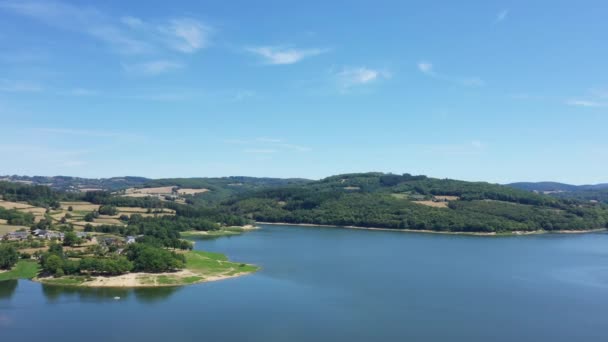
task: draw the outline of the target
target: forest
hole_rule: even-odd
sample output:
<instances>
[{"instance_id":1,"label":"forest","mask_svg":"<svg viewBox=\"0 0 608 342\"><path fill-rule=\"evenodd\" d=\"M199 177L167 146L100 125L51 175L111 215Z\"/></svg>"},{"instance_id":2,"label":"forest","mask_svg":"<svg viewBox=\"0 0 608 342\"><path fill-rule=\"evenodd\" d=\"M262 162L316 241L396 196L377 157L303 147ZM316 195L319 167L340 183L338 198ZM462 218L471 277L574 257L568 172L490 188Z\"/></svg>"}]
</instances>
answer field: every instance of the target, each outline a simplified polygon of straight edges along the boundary
<instances>
[{"instance_id":1,"label":"forest","mask_svg":"<svg viewBox=\"0 0 608 342\"><path fill-rule=\"evenodd\" d=\"M606 228L608 221L608 208L604 205L557 198L495 184L430 178L423 176L399 175L376 173L362 173L335 176L302 185L263 190L243 194L222 203L223 207L233 213L258 221L334 225L459 232L498 232L551 230L582 230ZM446 205L429 206L429 202ZM445 200L446 195L452 200Z\"/></svg>"}]
</instances>

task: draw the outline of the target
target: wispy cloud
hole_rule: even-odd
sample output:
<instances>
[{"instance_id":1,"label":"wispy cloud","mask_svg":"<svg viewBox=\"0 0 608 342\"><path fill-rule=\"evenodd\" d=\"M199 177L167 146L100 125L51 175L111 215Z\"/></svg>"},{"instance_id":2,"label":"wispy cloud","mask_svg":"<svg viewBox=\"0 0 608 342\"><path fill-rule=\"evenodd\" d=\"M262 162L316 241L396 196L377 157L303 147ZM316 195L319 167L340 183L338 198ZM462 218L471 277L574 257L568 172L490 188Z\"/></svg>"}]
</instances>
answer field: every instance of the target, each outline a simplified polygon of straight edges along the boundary
<instances>
[{"instance_id":1,"label":"wispy cloud","mask_svg":"<svg viewBox=\"0 0 608 342\"><path fill-rule=\"evenodd\" d=\"M595 101L587 100L580 100L572 99L574 100L570 100L566 101L566 104L571 106L590 107L607 107L608 103L599 102Z\"/></svg>"},{"instance_id":2,"label":"wispy cloud","mask_svg":"<svg viewBox=\"0 0 608 342\"><path fill-rule=\"evenodd\" d=\"M132 64L123 64L124 70L130 73L135 74L140 74L153 76L168 72L173 70L182 68L184 66L180 63L171 61L163 60L156 60L142 63Z\"/></svg>"},{"instance_id":3,"label":"wispy cloud","mask_svg":"<svg viewBox=\"0 0 608 342\"><path fill-rule=\"evenodd\" d=\"M341 89L343 90L347 90L352 87L364 85L373 83L383 79L387 79L393 76L391 74L389 71L383 70L373 69L365 67L357 67L353 68L345 68L335 74L337 80Z\"/></svg>"},{"instance_id":4,"label":"wispy cloud","mask_svg":"<svg viewBox=\"0 0 608 342\"><path fill-rule=\"evenodd\" d=\"M572 97L564 102L566 105L582 107L593 108L601 108L608 107L608 92L604 89L597 88L593 88L588 90L586 96Z\"/></svg>"},{"instance_id":5,"label":"wispy cloud","mask_svg":"<svg viewBox=\"0 0 608 342\"><path fill-rule=\"evenodd\" d=\"M487 145L481 141L477 140L473 140L469 142L458 143L444 144L432 144L418 145L418 147L424 150L429 153L451 156L476 155L483 153L487 149Z\"/></svg>"},{"instance_id":6,"label":"wispy cloud","mask_svg":"<svg viewBox=\"0 0 608 342\"><path fill-rule=\"evenodd\" d=\"M421 61L417 63L417 67L419 71L428 76L441 80L466 86L473 87L477 87L484 86L485 82L481 78L477 77L456 77L443 74L436 72L434 66L431 62L425 61Z\"/></svg>"},{"instance_id":7,"label":"wispy cloud","mask_svg":"<svg viewBox=\"0 0 608 342\"><path fill-rule=\"evenodd\" d=\"M433 64L429 62L426 61L422 61L417 64L418 69L425 74L434 76L435 74L434 70L433 69Z\"/></svg>"},{"instance_id":8,"label":"wispy cloud","mask_svg":"<svg viewBox=\"0 0 608 342\"><path fill-rule=\"evenodd\" d=\"M310 49L303 49L289 48L278 46L260 46L258 47L248 47L246 50L263 58L265 63L273 65L284 65L297 63L308 57L317 56L328 51L325 49L314 48Z\"/></svg>"},{"instance_id":9,"label":"wispy cloud","mask_svg":"<svg viewBox=\"0 0 608 342\"><path fill-rule=\"evenodd\" d=\"M180 19L173 19L166 26L161 26L160 31L165 33L170 38L168 42L172 48L178 51L186 53L192 53L207 46L209 43L209 37L212 31L210 27L196 20L189 18L182 18Z\"/></svg>"},{"instance_id":10,"label":"wispy cloud","mask_svg":"<svg viewBox=\"0 0 608 342\"><path fill-rule=\"evenodd\" d=\"M278 150L270 149L246 149L242 151L246 153L263 154L270 154L278 152L276 151Z\"/></svg>"},{"instance_id":11,"label":"wispy cloud","mask_svg":"<svg viewBox=\"0 0 608 342\"><path fill-rule=\"evenodd\" d=\"M0 79L0 91L7 92L39 92L43 90L43 87L39 84L27 81Z\"/></svg>"},{"instance_id":12,"label":"wispy cloud","mask_svg":"<svg viewBox=\"0 0 608 342\"><path fill-rule=\"evenodd\" d=\"M133 16L115 17L90 6L78 6L58 1L9 0L0 2L0 10L8 11L31 18L55 28L79 33L83 35L104 43L113 51L123 55L152 55L159 56L172 54L176 51L185 54L191 54L208 46L213 29L199 20L190 17L174 18L168 18L152 23ZM177 68L177 62L142 63L141 67L144 74L157 74Z\"/></svg>"},{"instance_id":13,"label":"wispy cloud","mask_svg":"<svg viewBox=\"0 0 608 342\"><path fill-rule=\"evenodd\" d=\"M69 90L61 92L62 95L83 96L92 96L97 95L100 93L98 91L84 88L74 88Z\"/></svg>"},{"instance_id":14,"label":"wispy cloud","mask_svg":"<svg viewBox=\"0 0 608 342\"><path fill-rule=\"evenodd\" d=\"M299 152L308 152L313 150L310 147L288 143L283 140L283 139L267 137L258 137L251 139L230 139L224 140L225 143L235 145L246 146L248 147L242 151L249 153L274 153L294 151Z\"/></svg>"},{"instance_id":15,"label":"wispy cloud","mask_svg":"<svg viewBox=\"0 0 608 342\"><path fill-rule=\"evenodd\" d=\"M502 22L507 19L507 18L509 14L509 10L507 9L503 9L503 10L499 12L495 18L494 23L495 24L501 23Z\"/></svg>"},{"instance_id":16,"label":"wispy cloud","mask_svg":"<svg viewBox=\"0 0 608 342\"><path fill-rule=\"evenodd\" d=\"M135 139L139 139L143 138L143 136L131 133L115 131L80 129L64 128L42 127L37 128L33 128L32 130L39 133L44 133L58 135L86 136L95 137L109 137L116 138Z\"/></svg>"}]
</instances>

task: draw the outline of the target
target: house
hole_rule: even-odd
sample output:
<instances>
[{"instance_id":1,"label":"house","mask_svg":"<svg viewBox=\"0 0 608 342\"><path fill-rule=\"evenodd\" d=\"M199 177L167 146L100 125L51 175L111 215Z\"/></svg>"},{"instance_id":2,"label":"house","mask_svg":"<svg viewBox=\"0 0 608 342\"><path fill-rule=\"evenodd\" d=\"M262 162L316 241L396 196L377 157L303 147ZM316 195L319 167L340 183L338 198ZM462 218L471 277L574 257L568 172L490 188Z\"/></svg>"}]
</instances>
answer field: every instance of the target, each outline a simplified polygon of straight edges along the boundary
<instances>
[{"instance_id":1,"label":"house","mask_svg":"<svg viewBox=\"0 0 608 342\"><path fill-rule=\"evenodd\" d=\"M27 232L23 231L18 231L16 232L11 232L5 235L4 238L8 240L24 240L31 235Z\"/></svg>"},{"instance_id":2,"label":"house","mask_svg":"<svg viewBox=\"0 0 608 342\"><path fill-rule=\"evenodd\" d=\"M99 240L99 244L104 245L107 247L120 245L121 243L119 239L111 237L107 237Z\"/></svg>"},{"instance_id":3,"label":"house","mask_svg":"<svg viewBox=\"0 0 608 342\"><path fill-rule=\"evenodd\" d=\"M39 229L35 229L35 230L31 232L36 236L46 235L47 234L47 230Z\"/></svg>"},{"instance_id":4,"label":"house","mask_svg":"<svg viewBox=\"0 0 608 342\"><path fill-rule=\"evenodd\" d=\"M64 233L55 231L50 231L41 229L37 229L33 231L33 234L39 238L43 239L47 239L49 240L55 238L59 240L63 240L64 236L65 236Z\"/></svg>"},{"instance_id":5,"label":"house","mask_svg":"<svg viewBox=\"0 0 608 342\"><path fill-rule=\"evenodd\" d=\"M132 244L136 242L136 237L134 236L127 236L125 239L125 243L128 244Z\"/></svg>"}]
</instances>

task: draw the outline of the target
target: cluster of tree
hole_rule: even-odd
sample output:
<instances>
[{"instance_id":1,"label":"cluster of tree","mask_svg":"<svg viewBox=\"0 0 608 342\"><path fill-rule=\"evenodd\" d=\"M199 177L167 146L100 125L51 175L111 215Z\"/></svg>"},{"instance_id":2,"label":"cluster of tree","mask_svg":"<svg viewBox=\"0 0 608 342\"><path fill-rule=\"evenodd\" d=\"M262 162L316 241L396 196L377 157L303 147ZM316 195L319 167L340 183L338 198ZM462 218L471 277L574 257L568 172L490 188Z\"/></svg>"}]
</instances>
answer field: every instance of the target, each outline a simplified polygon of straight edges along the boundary
<instances>
[{"instance_id":1,"label":"cluster of tree","mask_svg":"<svg viewBox=\"0 0 608 342\"><path fill-rule=\"evenodd\" d=\"M29 226L34 223L35 218L33 214L28 212L22 212L15 209L6 209L0 206L0 219L7 220L8 224L15 225Z\"/></svg>"},{"instance_id":2,"label":"cluster of tree","mask_svg":"<svg viewBox=\"0 0 608 342\"><path fill-rule=\"evenodd\" d=\"M171 271L184 268L186 261L184 255L175 253L162 248L157 247L144 243L137 243L129 245L125 252L126 257L133 263L133 270L139 272L151 272L155 273Z\"/></svg>"},{"instance_id":3,"label":"cluster of tree","mask_svg":"<svg viewBox=\"0 0 608 342\"><path fill-rule=\"evenodd\" d=\"M99 212L97 211L92 211L94 212L90 212L84 215L83 220L86 222L94 222L95 219L99 217Z\"/></svg>"},{"instance_id":4,"label":"cluster of tree","mask_svg":"<svg viewBox=\"0 0 608 342\"><path fill-rule=\"evenodd\" d=\"M84 195L81 199L95 204L106 205L117 207L127 207L158 208L163 208L163 202L157 198L153 197L134 197L116 196L107 191L88 191Z\"/></svg>"},{"instance_id":5,"label":"cluster of tree","mask_svg":"<svg viewBox=\"0 0 608 342\"><path fill-rule=\"evenodd\" d=\"M118 215L119 211L118 210L115 206L111 205L101 205L98 210L98 213L102 215L106 215L111 216Z\"/></svg>"},{"instance_id":6,"label":"cluster of tree","mask_svg":"<svg viewBox=\"0 0 608 342\"><path fill-rule=\"evenodd\" d=\"M173 271L185 267L185 258L183 255L144 243L136 243L128 246L125 250L123 255L112 254L105 256L93 256L79 257L72 254L70 259L67 252L65 253L62 246L57 244L50 245L49 251L41 255L40 262L44 274L60 277L66 275L119 275L133 271L140 272L150 272L155 273ZM0 246L0 254L4 247Z\"/></svg>"},{"instance_id":7,"label":"cluster of tree","mask_svg":"<svg viewBox=\"0 0 608 342\"><path fill-rule=\"evenodd\" d=\"M7 270L12 268L17 262L19 258L19 254L16 248L10 244L0 244L0 269Z\"/></svg>"},{"instance_id":8,"label":"cluster of tree","mask_svg":"<svg viewBox=\"0 0 608 342\"><path fill-rule=\"evenodd\" d=\"M52 208L56 209L61 207L59 201L61 198L57 193L47 186L37 185L31 185L1 181L0 184L0 194L6 201L21 201L26 202L32 205L48 208Z\"/></svg>"}]
</instances>

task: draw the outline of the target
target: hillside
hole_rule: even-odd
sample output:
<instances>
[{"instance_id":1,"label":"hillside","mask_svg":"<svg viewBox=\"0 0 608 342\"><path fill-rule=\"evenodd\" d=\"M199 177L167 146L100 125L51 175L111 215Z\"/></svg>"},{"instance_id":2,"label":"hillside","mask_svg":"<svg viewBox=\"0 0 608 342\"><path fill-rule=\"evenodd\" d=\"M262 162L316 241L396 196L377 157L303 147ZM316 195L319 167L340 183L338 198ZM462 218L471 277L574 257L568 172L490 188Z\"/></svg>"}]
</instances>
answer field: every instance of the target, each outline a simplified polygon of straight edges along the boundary
<instances>
[{"instance_id":1,"label":"hillside","mask_svg":"<svg viewBox=\"0 0 608 342\"><path fill-rule=\"evenodd\" d=\"M58 191L71 192L105 191L110 192L131 193L133 197L143 197L147 195L156 195L152 197L164 198L165 195L178 195L183 198L188 198L194 205L210 205L227 199L231 196L245 192L275 187L304 184L311 181L304 179L289 179L244 177L240 176L211 178L175 178L153 179L141 177L118 177L97 179L62 176L47 177L43 176L14 176L0 176L0 182L7 182L25 185L40 186L45 186ZM159 188L158 192L154 190L149 191L144 189L152 189Z\"/></svg>"},{"instance_id":2,"label":"hillside","mask_svg":"<svg viewBox=\"0 0 608 342\"><path fill-rule=\"evenodd\" d=\"M495 232L553 230L581 230L605 228L608 221L608 211L605 206L555 198L505 186L480 182L467 182L454 180L428 178L424 176L398 175L374 173L338 175L302 185L263 190L241 195L223 204L233 213L258 221L300 223L424 230L468 232Z\"/></svg>"},{"instance_id":3,"label":"hillside","mask_svg":"<svg viewBox=\"0 0 608 342\"><path fill-rule=\"evenodd\" d=\"M608 203L608 184L580 185L574 185L552 182L521 182L508 184L507 186L515 188L549 195L556 198L569 199L584 201L590 201Z\"/></svg>"}]
</instances>

